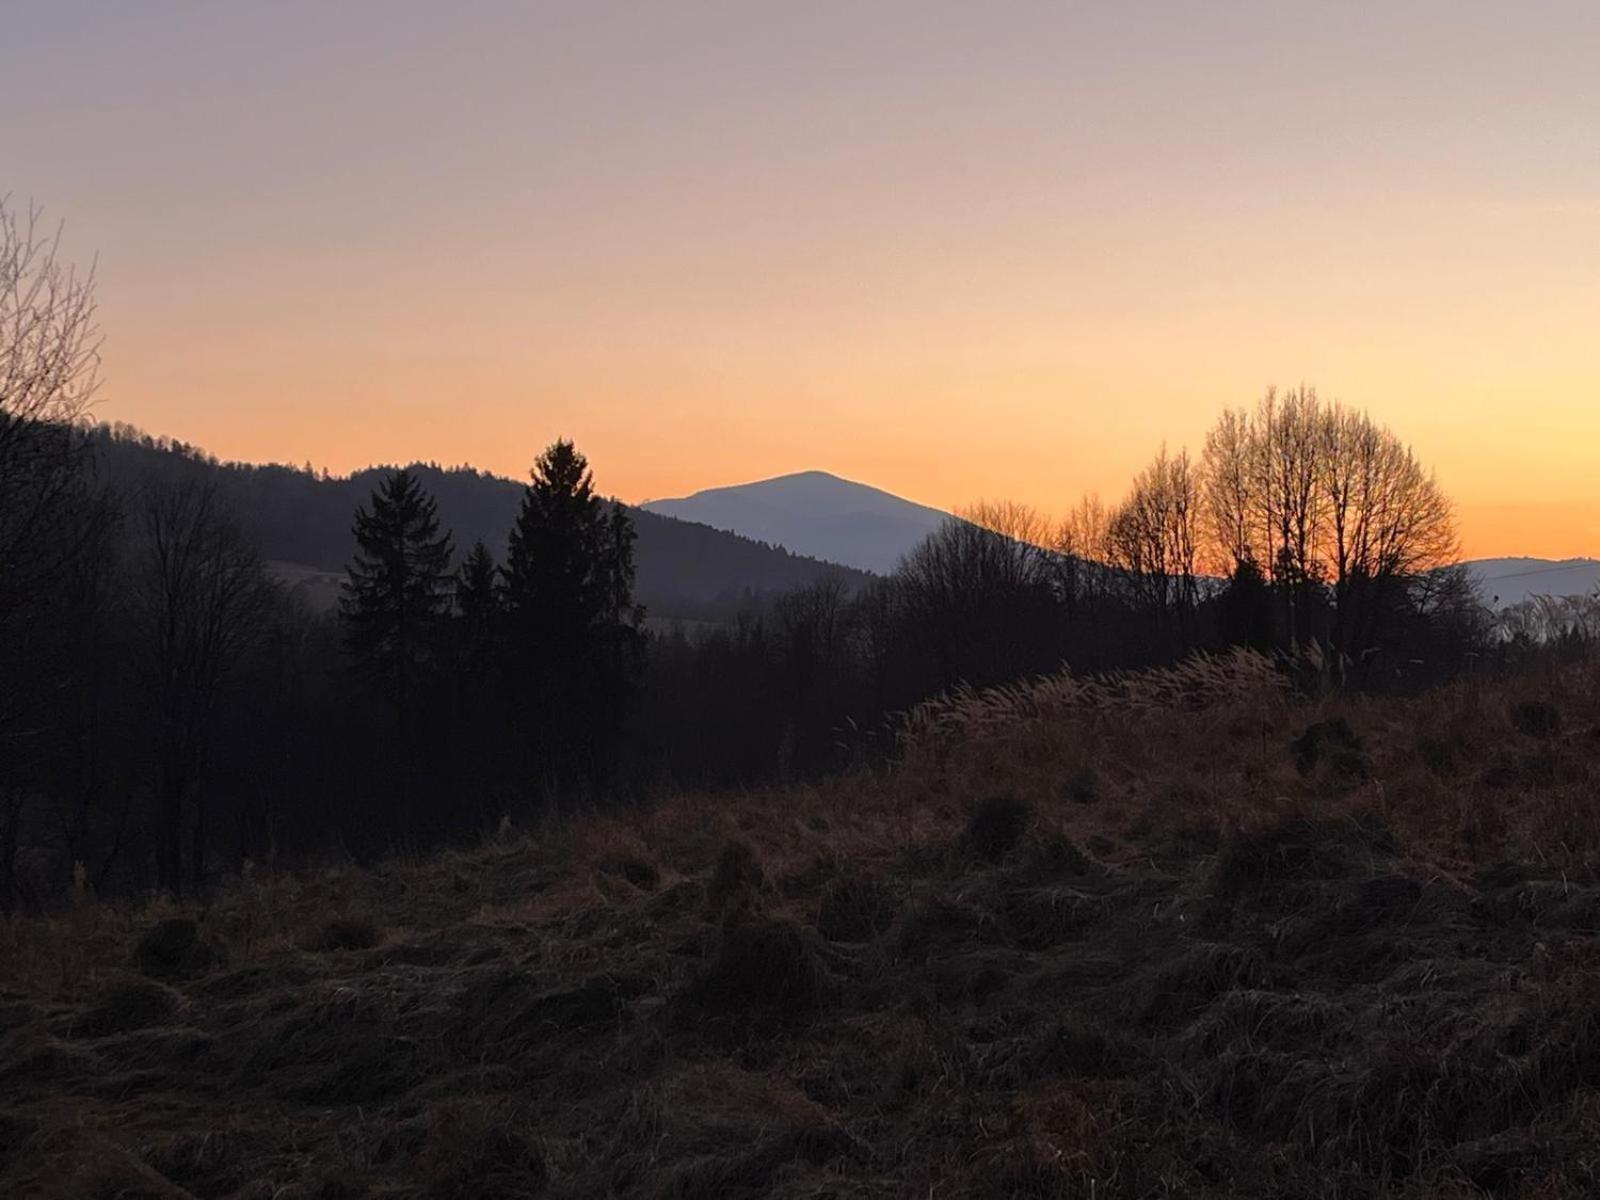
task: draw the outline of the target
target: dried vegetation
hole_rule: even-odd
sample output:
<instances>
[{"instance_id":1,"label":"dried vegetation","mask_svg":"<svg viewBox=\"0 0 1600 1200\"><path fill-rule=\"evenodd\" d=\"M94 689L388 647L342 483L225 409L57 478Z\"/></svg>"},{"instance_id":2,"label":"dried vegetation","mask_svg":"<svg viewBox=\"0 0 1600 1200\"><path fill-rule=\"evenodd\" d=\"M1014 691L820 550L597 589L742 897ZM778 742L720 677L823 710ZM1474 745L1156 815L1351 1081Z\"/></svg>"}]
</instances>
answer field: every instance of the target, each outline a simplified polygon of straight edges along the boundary
<instances>
[{"instance_id":1,"label":"dried vegetation","mask_svg":"<svg viewBox=\"0 0 1600 1200\"><path fill-rule=\"evenodd\" d=\"M1576 666L1507 682L1464 682L1415 699L1295 700L1257 660L1241 656L1113 681L1052 680L925 705L908 722L902 764L890 773L727 800L688 796L624 819L598 819L419 861L241 881L199 908L93 906L0 926L0 1194L70 1197L1157 1197L1578 1197L1600 1193L1600 677Z\"/></svg>"}]
</instances>

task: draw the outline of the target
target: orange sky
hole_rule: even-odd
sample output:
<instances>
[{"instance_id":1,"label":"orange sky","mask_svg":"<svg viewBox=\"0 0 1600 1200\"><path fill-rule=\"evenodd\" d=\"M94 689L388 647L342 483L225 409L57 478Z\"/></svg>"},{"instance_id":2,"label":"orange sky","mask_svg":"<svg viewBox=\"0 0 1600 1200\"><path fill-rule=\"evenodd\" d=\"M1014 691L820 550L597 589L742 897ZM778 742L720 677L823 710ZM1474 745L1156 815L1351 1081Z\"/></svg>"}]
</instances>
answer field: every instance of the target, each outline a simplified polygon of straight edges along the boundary
<instances>
[{"instance_id":1,"label":"orange sky","mask_svg":"<svg viewBox=\"0 0 1600 1200\"><path fill-rule=\"evenodd\" d=\"M1298 381L1372 411L1412 442L1457 499L1469 554L1600 555L1600 5L1475 3L1147 5L767 4L80 4L21 0L0 46L0 191L37 199L67 224L70 251L99 254L107 378L102 415L194 441L225 457L313 462L335 470L421 457L520 475L543 444L564 433L592 457L602 489L638 501L815 466L943 507L1007 496L1061 512L1085 489L1113 497L1160 442L1196 445L1219 408Z\"/></svg>"}]
</instances>

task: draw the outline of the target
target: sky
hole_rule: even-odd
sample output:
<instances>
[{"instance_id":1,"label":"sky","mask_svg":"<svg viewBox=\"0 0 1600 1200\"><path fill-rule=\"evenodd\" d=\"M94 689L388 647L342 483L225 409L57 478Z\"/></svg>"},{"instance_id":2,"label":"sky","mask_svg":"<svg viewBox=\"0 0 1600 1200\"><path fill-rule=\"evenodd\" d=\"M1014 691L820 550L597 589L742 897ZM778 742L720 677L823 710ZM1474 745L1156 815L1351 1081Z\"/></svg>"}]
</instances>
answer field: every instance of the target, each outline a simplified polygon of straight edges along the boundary
<instances>
[{"instance_id":1,"label":"sky","mask_svg":"<svg viewBox=\"0 0 1600 1200\"><path fill-rule=\"evenodd\" d=\"M106 377L98 416L193 442L229 460L308 462L337 471L420 458L521 476L548 441L567 435L591 458L600 490L637 502L804 469L826 469L943 508L1006 497L1061 514L1087 491L1113 499L1160 445L1198 447L1219 410L1299 382L1372 413L1412 444L1456 500L1468 554L1600 555L1600 4L1580 3L1187 3L602 3L0 0L0 194L43 205L73 258L97 258Z\"/></svg>"}]
</instances>

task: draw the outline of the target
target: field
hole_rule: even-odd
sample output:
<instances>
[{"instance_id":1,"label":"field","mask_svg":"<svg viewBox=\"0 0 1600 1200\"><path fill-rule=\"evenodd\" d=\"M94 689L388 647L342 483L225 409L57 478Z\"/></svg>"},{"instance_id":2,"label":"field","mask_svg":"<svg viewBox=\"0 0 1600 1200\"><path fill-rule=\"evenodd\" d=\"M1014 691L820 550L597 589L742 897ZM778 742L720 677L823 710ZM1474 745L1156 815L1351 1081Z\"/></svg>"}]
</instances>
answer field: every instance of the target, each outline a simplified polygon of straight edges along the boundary
<instances>
[{"instance_id":1,"label":"field","mask_svg":"<svg viewBox=\"0 0 1600 1200\"><path fill-rule=\"evenodd\" d=\"M1595 1196L1600 1183L1600 673L1583 665L1553 666L1510 680L1465 681L1413 698L1296 699L1258 661L1243 656L1105 684L1063 679L933 704L913 716L896 770L740 798L683 797L635 814L585 819L420 861L241 878L204 905L128 907L81 898L69 912L0 925L0 1195L80 1197L722 1197Z\"/></svg>"}]
</instances>

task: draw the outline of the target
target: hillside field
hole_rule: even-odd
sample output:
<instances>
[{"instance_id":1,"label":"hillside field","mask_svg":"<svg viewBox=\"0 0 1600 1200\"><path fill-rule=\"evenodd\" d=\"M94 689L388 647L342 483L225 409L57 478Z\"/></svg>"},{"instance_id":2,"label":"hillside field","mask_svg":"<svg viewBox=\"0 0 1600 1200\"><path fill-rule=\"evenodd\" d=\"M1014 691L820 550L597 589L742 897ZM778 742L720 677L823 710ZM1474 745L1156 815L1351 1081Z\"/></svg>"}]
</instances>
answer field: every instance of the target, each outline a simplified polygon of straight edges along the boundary
<instances>
[{"instance_id":1,"label":"hillside field","mask_svg":"<svg viewBox=\"0 0 1600 1200\"><path fill-rule=\"evenodd\" d=\"M1550 666L1507 680L1468 680L1413 698L1293 697L1261 660L1242 655L1104 683L1065 678L938 702L913 714L894 770L739 797L684 796L643 811L590 816L427 859L243 877L202 905L121 907L82 896L69 911L0 924L0 1195L116 1198L597 1197L1576 1197L1600 1194L1600 678L1593 665Z\"/></svg>"}]
</instances>

